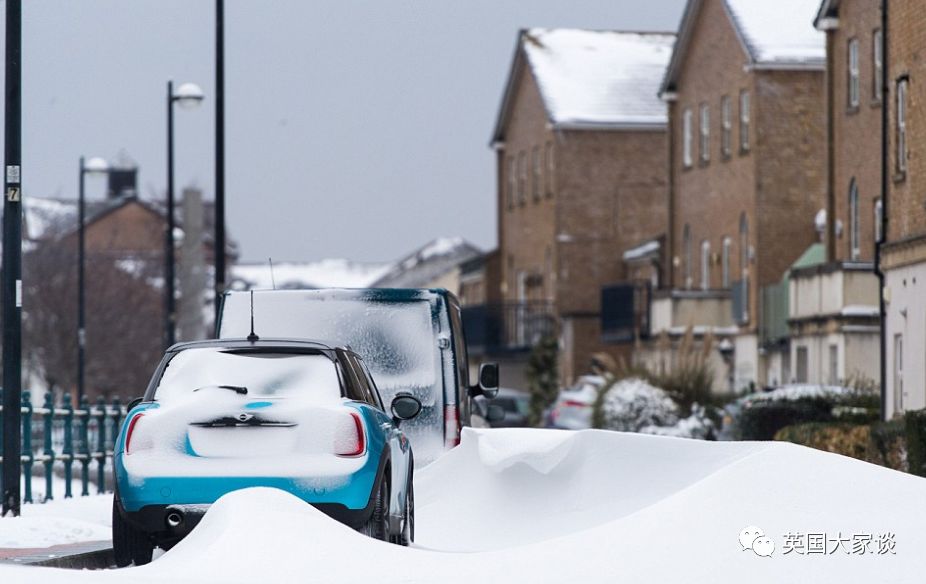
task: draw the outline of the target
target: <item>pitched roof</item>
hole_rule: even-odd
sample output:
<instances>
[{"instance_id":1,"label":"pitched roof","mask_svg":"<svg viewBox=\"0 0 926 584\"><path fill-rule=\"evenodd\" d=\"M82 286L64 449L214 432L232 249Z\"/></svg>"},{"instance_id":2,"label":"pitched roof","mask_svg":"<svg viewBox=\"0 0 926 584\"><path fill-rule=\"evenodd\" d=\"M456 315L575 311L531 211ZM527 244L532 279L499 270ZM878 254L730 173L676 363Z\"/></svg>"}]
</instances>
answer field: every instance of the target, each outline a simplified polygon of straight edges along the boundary
<instances>
[{"instance_id":1,"label":"pitched roof","mask_svg":"<svg viewBox=\"0 0 926 584\"><path fill-rule=\"evenodd\" d=\"M379 278L370 284L370 287L385 288L417 288L427 286L432 282L467 261L482 254L481 250L459 237L435 239L397 262L393 267Z\"/></svg>"},{"instance_id":2,"label":"pitched roof","mask_svg":"<svg viewBox=\"0 0 926 584\"><path fill-rule=\"evenodd\" d=\"M751 68L782 69L823 69L825 65L825 35L813 27L819 6L819 0L720 0L743 48ZM691 41L693 29L704 0L689 0L682 18L677 41L660 93L673 91L685 53Z\"/></svg>"},{"instance_id":3,"label":"pitched roof","mask_svg":"<svg viewBox=\"0 0 926 584\"><path fill-rule=\"evenodd\" d=\"M613 129L640 127L663 127L667 120L666 106L658 99L657 90L670 57L675 36L668 33L597 31L574 29L545 29L535 28L520 31L514 60L494 133L494 140L502 140L521 72L528 68L536 80L549 121L556 127L572 128Z\"/></svg>"}]
</instances>

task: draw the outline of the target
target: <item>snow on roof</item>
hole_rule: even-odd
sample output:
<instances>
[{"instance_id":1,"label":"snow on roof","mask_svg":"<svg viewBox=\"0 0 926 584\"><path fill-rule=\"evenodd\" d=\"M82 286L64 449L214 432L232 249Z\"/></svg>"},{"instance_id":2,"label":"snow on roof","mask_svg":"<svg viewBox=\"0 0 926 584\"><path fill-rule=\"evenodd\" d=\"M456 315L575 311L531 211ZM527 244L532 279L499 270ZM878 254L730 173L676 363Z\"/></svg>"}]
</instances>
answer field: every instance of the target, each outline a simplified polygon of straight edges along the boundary
<instances>
[{"instance_id":1,"label":"snow on roof","mask_svg":"<svg viewBox=\"0 0 926 584\"><path fill-rule=\"evenodd\" d=\"M825 61L825 34L814 27L813 23L819 7L819 0L775 0L774 2L754 0L725 0L731 16L754 61L765 65L804 63L808 65L822 65Z\"/></svg>"},{"instance_id":2,"label":"snow on roof","mask_svg":"<svg viewBox=\"0 0 926 584\"><path fill-rule=\"evenodd\" d=\"M436 239L428 243L399 261L372 283L372 287L387 287L414 288L428 286L435 280L461 264L481 255L481 251L461 237L446 237Z\"/></svg>"},{"instance_id":3,"label":"snow on roof","mask_svg":"<svg viewBox=\"0 0 926 584\"><path fill-rule=\"evenodd\" d=\"M394 265L390 263L369 263L357 262L345 259L324 259L319 261L301 262L274 262L272 277L269 262L240 263L230 268L230 272L233 289L273 289L340 288L365 288L384 275Z\"/></svg>"},{"instance_id":4,"label":"snow on roof","mask_svg":"<svg viewBox=\"0 0 926 584\"><path fill-rule=\"evenodd\" d=\"M656 95L670 57L675 38L673 34L533 28L522 33L521 44L537 81L551 121L560 125L641 124L665 124L667 120L666 106Z\"/></svg>"},{"instance_id":5,"label":"snow on roof","mask_svg":"<svg viewBox=\"0 0 926 584\"><path fill-rule=\"evenodd\" d=\"M651 240L628 250L624 252L623 257L624 261L633 261L647 256L659 251L661 246L660 241L658 240Z\"/></svg>"}]
</instances>

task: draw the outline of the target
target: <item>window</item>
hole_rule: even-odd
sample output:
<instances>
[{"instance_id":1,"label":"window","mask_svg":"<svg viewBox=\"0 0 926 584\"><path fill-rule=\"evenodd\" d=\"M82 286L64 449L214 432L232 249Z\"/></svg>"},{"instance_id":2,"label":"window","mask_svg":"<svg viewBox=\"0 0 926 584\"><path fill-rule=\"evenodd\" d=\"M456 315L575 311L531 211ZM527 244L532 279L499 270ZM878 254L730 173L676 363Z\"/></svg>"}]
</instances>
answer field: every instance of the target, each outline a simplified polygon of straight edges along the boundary
<instances>
[{"instance_id":1,"label":"window","mask_svg":"<svg viewBox=\"0 0 926 584\"><path fill-rule=\"evenodd\" d=\"M692 260L691 237L690 226L686 224L684 227L683 236L684 272L684 280L686 288L690 288L692 284Z\"/></svg>"},{"instance_id":2,"label":"window","mask_svg":"<svg viewBox=\"0 0 926 584\"><path fill-rule=\"evenodd\" d=\"M546 177L545 185L546 189L546 197L553 197L554 168L553 147L553 142L547 142L545 149L545 155Z\"/></svg>"},{"instance_id":3,"label":"window","mask_svg":"<svg viewBox=\"0 0 926 584\"><path fill-rule=\"evenodd\" d=\"M685 167L692 167L692 114L691 110L686 108L683 114L683 163Z\"/></svg>"},{"instance_id":4,"label":"window","mask_svg":"<svg viewBox=\"0 0 926 584\"><path fill-rule=\"evenodd\" d=\"M722 288L726 289L730 287L730 257L732 242L731 237L725 236L722 243Z\"/></svg>"},{"instance_id":5,"label":"window","mask_svg":"<svg viewBox=\"0 0 926 584\"><path fill-rule=\"evenodd\" d=\"M740 92L740 148L741 152L748 152L750 145L750 95L748 91L744 90Z\"/></svg>"},{"instance_id":6,"label":"window","mask_svg":"<svg viewBox=\"0 0 926 584\"><path fill-rule=\"evenodd\" d=\"M848 106L851 108L857 108L859 104L859 46L857 38L849 39L848 50Z\"/></svg>"},{"instance_id":7,"label":"window","mask_svg":"<svg viewBox=\"0 0 926 584\"><path fill-rule=\"evenodd\" d=\"M874 210L875 242L880 243L883 237L883 233L882 229L883 225L883 210L882 201L879 197L875 202Z\"/></svg>"},{"instance_id":8,"label":"window","mask_svg":"<svg viewBox=\"0 0 926 584\"><path fill-rule=\"evenodd\" d=\"M796 374L797 380L796 378L797 383L808 383L808 350L806 346L797 347L796 353L797 369Z\"/></svg>"},{"instance_id":9,"label":"window","mask_svg":"<svg viewBox=\"0 0 926 584\"><path fill-rule=\"evenodd\" d=\"M514 156L509 156L507 160L507 206L509 210L513 208L515 203L517 184L516 162Z\"/></svg>"},{"instance_id":10,"label":"window","mask_svg":"<svg viewBox=\"0 0 926 584\"><path fill-rule=\"evenodd\" d=\"M874 102L881 103L882 86L883 64L882 31L879 28L873 31L872 52L872 69L873 73L872 82L872 96Z\"/></svg>"},{"instance_id":11,"label":"window","mask_svg":"<svg viewBox=\"0 0 926 584\"><path fill-rule=\"evenodd\" d=\"M527 165L525 152L522 151L519 155L518 160L518 195L517 197L519 205L524 205L526 201Z\"/></svg>"},{"instance_id":12,"label":"window","mask_svg":"<svg viewBox=\"0 0 926 584\"><path fill-rule=\"evenodd\" d=\"M702 290L706 290L710 289L710 241L704 240L701 245L701 286Z\"/></svg>"},{"instance_id":13,"label":"window","mask_svg":"<svg viewBox=\"0 0 926 584\"><path fill-rule=\"evenodd\" d=\"M732 114L731 100L729 96L723 96L721 99L721 152L724 157L729 157L731 153Z\"/></svg>"},{"instance_id":14,"label":"window","mask_svg":"<svg viewBox=\"0 0 926 584\"><path fill-rule=\"evenodd\" d=\"M749 253L749 244L748 221L745 213L741 213L740 220L740 265L742 277L745 279L748 273Z\"/></svg>"},{"instance_id":15,"label":"window","mask_svg":"<svg viewBox=\"0 0 926 584\"><path fill-rule=\"evenodd\" d=\"M540 200L542 187L541 182L541 166L540 151L539 147L534 147L532 150L532 180L531 187L533 200L536 202Z\"/></svg>"},{"instance_id":16,"label":"window","mask_svg":"<svg viewBox=\"0 0 926 584\"><path fill-rule=\"evenodd\" d=\"M834 344L829 344L829 383L835 386L839 384L839 381L838 345Z\"/></svg>"},{"instance_id":17,"label":"window","mask_svg":"<svg viewBox=\"0 0 926 584\"><path fill-rule=\"evenodd\" d=\"M901 334L895 334L894 339L894 378L893 389L894 413L903 411L903 338Z\"/></svg>"},{"instance_id":18,"label":"window","mask_svg":"<svg viewBox=\"0 0 926 584\"><path fill-rule=\"evenodd\" d=\"M904 78L897 82L897 126L896 149L896 165L898 173L905 173L907 168L907 92L908 80Z\"/></svg>"},{"instance_id":19,"label":"window","mask_svg":"<svg viewBox=\"0 0 926 584\"><path fill-rule=\"evenodd\" d=\"M700 155L701 162L708 162L710 158L710 117L709 106L703 103L700 107L700 121L699 133L700 139L699 143Z\"/></svg>"},{"instance_id":20,"label":"window","mask_svg":"<svg viewBox=\"0 0 926 584\"><path fill-rule=\"evenodd\" d=\"M849 236L850 258L857 261L860 257L860 228L859 205L859 195L856 180L853 178L850 183L849 198Z\"/></svg>"}]
</instances>

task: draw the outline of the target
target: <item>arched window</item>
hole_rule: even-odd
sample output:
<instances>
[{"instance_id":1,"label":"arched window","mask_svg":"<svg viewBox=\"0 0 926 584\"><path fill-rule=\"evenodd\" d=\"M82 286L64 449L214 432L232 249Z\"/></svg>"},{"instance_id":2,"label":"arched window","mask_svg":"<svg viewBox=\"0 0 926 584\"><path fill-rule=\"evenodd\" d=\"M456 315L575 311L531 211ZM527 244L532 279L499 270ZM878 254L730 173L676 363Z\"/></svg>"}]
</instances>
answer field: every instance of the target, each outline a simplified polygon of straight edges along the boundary
<instances>
[{"instance_id":1,"label":"arched window","mask_svg":"<svg viewBox=\"0 0 926 584\"><path fill-rule=\"evenodd\" d=\"M749 233L748 220L744 211L740 217L739 235L740 237L740 266L742 277L745 278L748 272L749 256Z\"/></svg>"},{"instance_id":2,"label":"arched window","mask_svg":"<svg viewBox=\"0 0 926 584\"><path fill-rule=\"evenodd\" d=\"M722 243L722 288L726 289L730 287L730 260L732 241L729 236L724 236Z\"/></svg>"},{"instance_id":3,"label":"arched window","mask_svg":"<svg viewBox=\"0 0 926 584\"><path fill-rule=\"evenodd\" d=\"M850 258L857 261L860 257L860 228L859 205L859 196L857 184L854 178L850 181L849 194L849 236Z\"/></svg>"},{"instance_id":4,"label":"arched window","mask_svg":"<svg viewBox=\"0 0 926 584\"><path fill-rule=\"evenodd\" d=\"M710 289L710 242L707 240L703 240L701 244L701 286L702 290L706 290Z\"/></svg>"},{"instance_id":5,"label":"arched window","mask_svg":"<svg viewBox=\"0 0 926 584\"><path fill-rule=\"evenodd\" d=\"M686 224L683 231L683 259L684 263L683 270L685 286L686 288L690 288L692 284L692 256L691 233L690 226Z\"/></svg>"}]
</instances>

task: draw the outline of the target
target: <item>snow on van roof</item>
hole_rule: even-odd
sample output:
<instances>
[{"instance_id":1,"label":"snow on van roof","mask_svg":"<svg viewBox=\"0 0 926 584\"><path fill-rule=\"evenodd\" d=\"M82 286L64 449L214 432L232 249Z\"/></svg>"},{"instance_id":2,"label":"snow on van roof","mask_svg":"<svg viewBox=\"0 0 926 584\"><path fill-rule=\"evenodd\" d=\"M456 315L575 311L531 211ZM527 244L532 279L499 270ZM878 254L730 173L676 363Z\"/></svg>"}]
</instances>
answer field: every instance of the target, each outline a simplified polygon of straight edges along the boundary
<instances>
[{"instance_id":1,"label":"snow on van roof","mask_svg":"<svg viewBox=\"0 0 926 584\"><path fill-rule=\"evenodd\" d=\"M675 34L655 33L532 28L523 32L520 42L537 82L551 121L555 124L665 124L667 120L666 108L656 94L670 57L675 38Z\"/></svg>"},{"instance_id":2,"label":"snow on van roof","mask_svg":"<svg viewBox=\"0 0 926 584\"><path fill-rule=\"evenodd\" d=\"M347 288L361 288L368 287L392 268L393 263L372 263L358 262L345 259L325 259L316 261L296 262L273 262L272 273L269 262L240 263L230 268L233 289L293 289L342 287Z\"/></svg>"}]
</instances>

